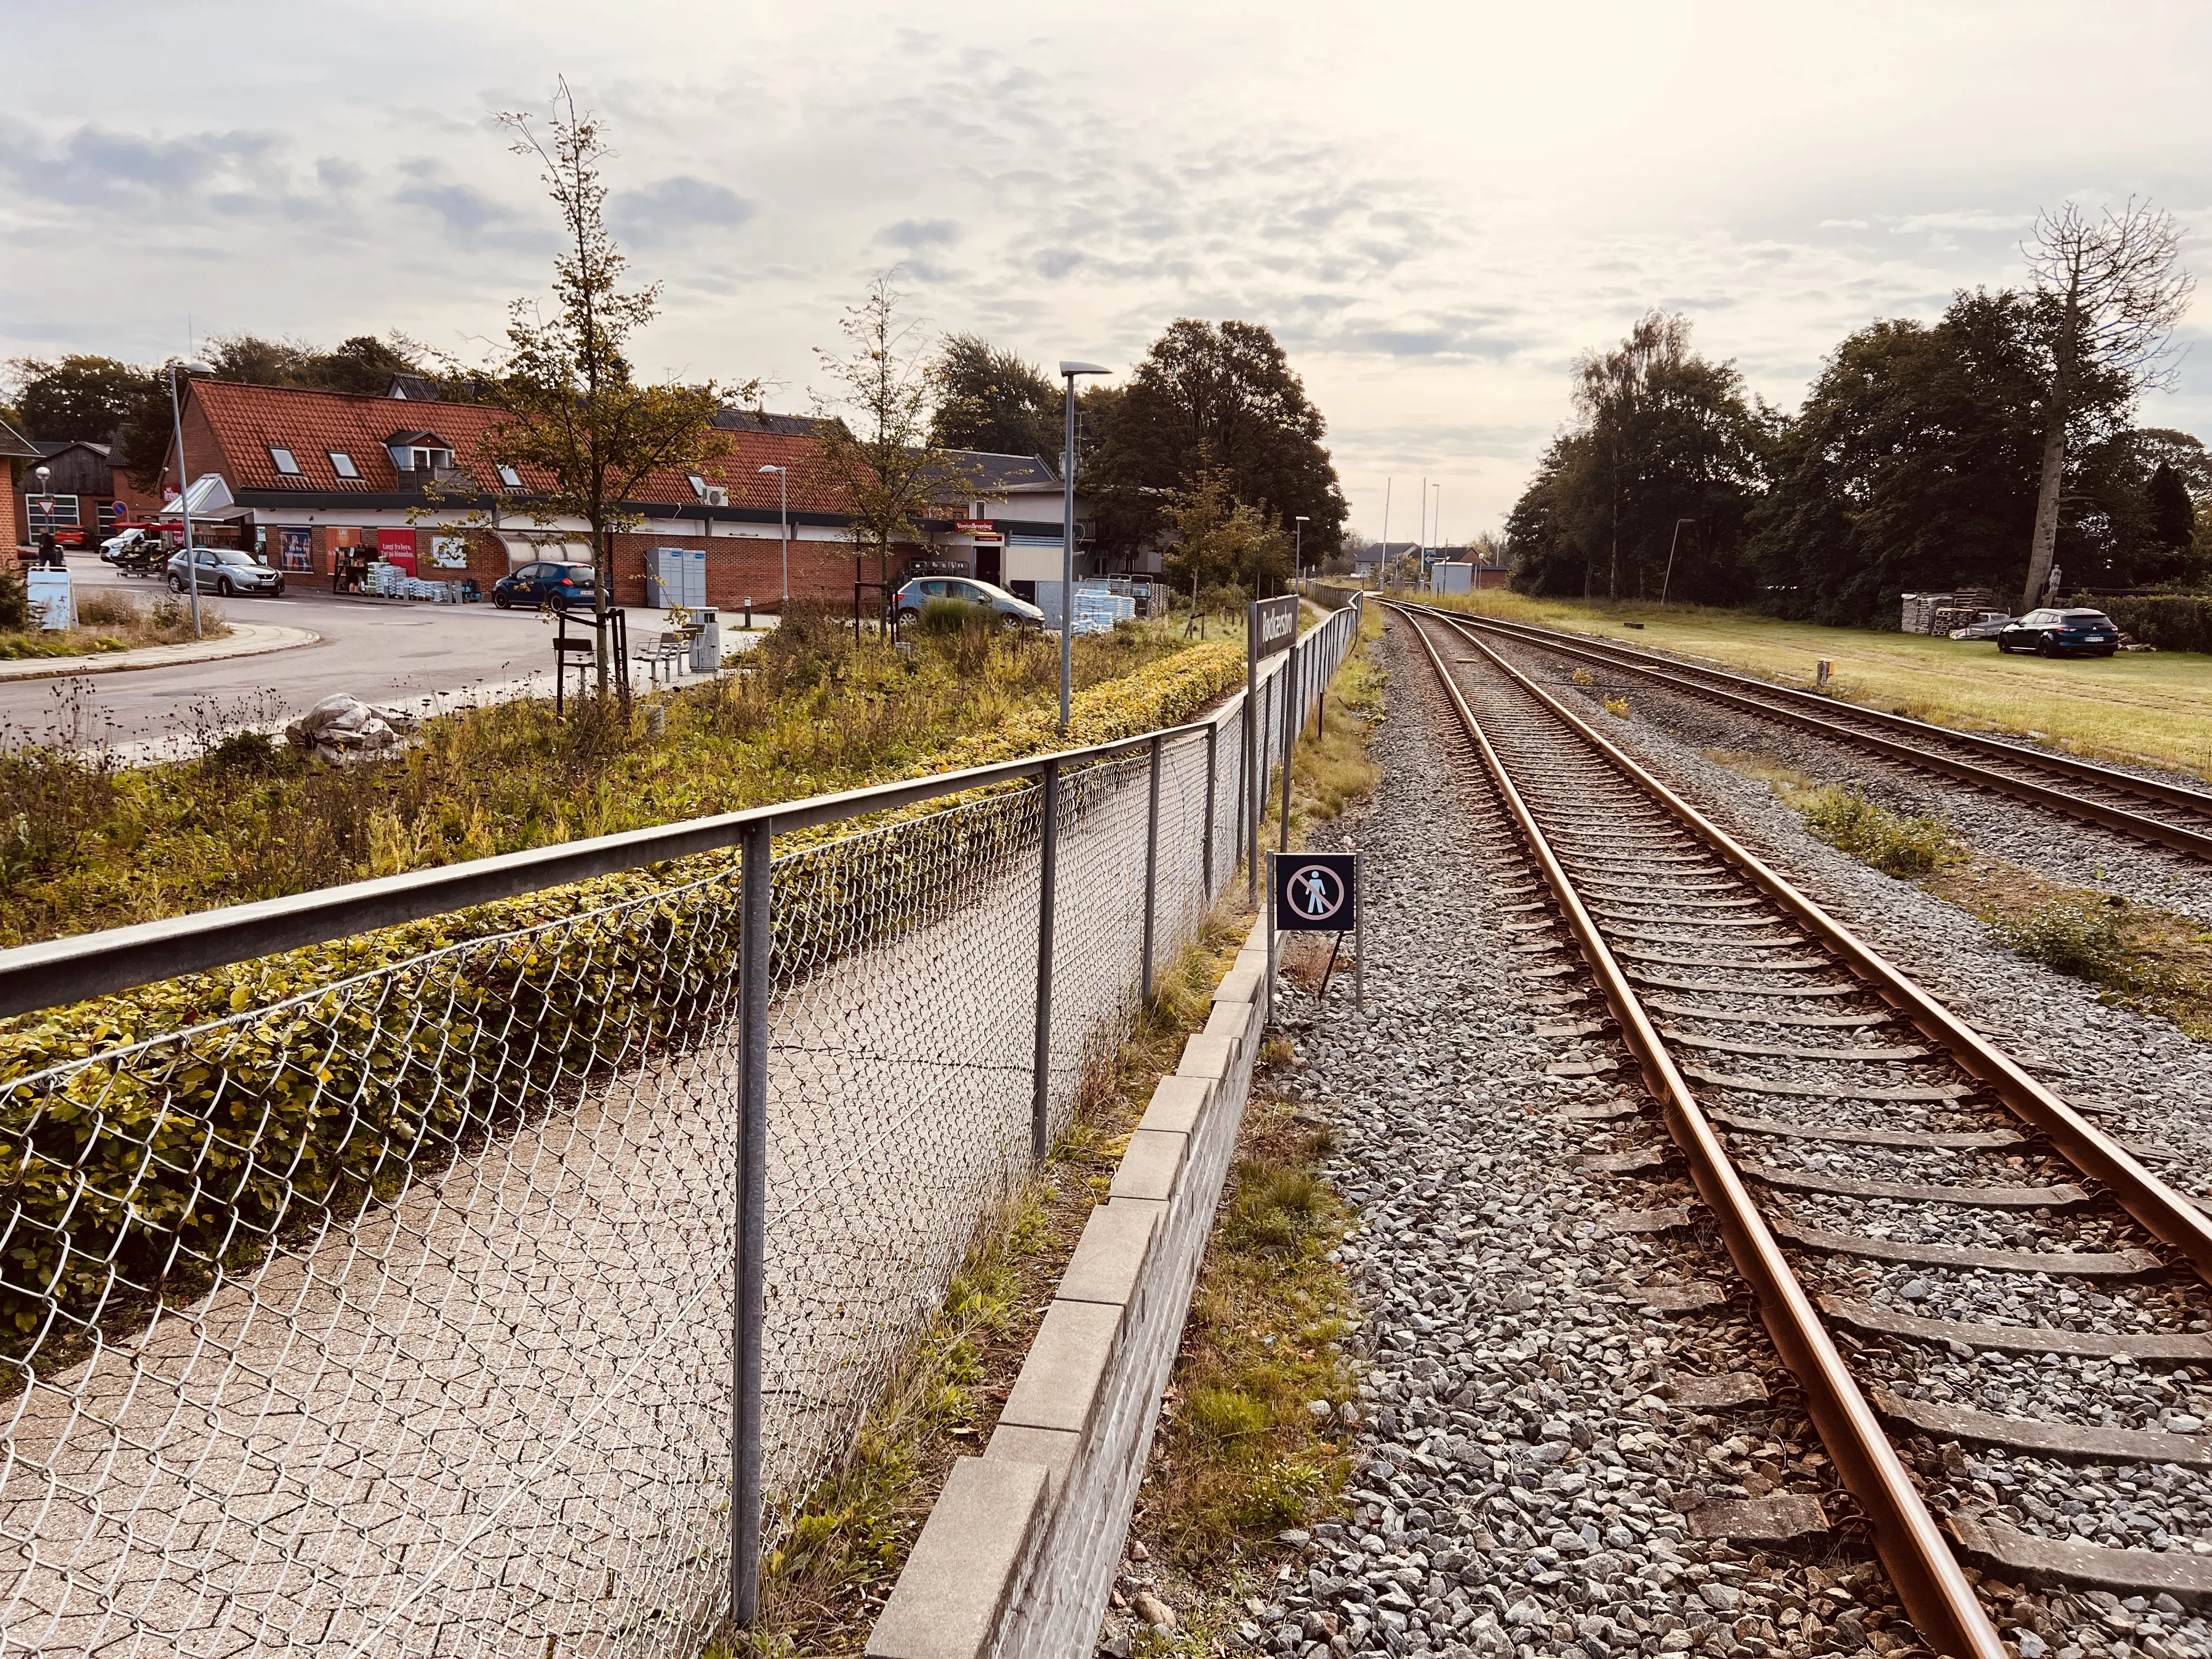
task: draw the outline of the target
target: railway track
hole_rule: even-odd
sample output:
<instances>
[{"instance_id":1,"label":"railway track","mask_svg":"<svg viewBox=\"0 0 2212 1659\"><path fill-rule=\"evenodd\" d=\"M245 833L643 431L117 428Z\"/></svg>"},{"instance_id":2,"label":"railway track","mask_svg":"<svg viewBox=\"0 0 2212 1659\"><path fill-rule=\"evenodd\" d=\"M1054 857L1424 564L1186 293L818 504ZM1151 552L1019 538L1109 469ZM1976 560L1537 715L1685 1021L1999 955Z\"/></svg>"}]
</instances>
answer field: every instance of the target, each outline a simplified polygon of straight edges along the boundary
<instances>
[{"instance_id":1,"label":"railway track","mask_svg":"<svg viewBox=\"0 0 2212 1659\"><path fill-rule=\"evenodd\" d=\"M1583 1167L1629 1183L1613 1230L1662 1237L1710 1225L1724 1243L1917 1631L1935 1654L2002 1659L2006 1643L1966 1565L2134 1598L2150 1620L2212 1595L2212 1440L2191 1407L2212 1397L2212 1221L2152 1173L2153 1151L2122 1145L2054 1094L1452 617L1407 611L1535 872L1508 932L1567 1074L1605 1069L1616 1039L1641 1074L1650 1097L1572 1108L1605 1145ZM1636 1290L1651 1308L1687 1315L1733 1299L1726 1287L1662 1269ZM1771 1537L1818 1530L1834 1520L1802 1490L1747 1497ZM1637 1199L1639 1182L1680 1183L1684 1174L1705 1208Z\"/></svg>"},{"instance_id":2,"label":"railway track","mask_svg":"<svg viewBox=\"0 0 2212 1659\"><path fill-rule=\"evenodd\" d=\"M1601 641L1492 618L1416 607L1457 629L1469 627L1765 718L1778 720L1984 790L2004 795L2185 854L2212 860L2212 793L1985 736L1966 732L1788 686L1680 662Z\"/></svg>"}]
</instances>

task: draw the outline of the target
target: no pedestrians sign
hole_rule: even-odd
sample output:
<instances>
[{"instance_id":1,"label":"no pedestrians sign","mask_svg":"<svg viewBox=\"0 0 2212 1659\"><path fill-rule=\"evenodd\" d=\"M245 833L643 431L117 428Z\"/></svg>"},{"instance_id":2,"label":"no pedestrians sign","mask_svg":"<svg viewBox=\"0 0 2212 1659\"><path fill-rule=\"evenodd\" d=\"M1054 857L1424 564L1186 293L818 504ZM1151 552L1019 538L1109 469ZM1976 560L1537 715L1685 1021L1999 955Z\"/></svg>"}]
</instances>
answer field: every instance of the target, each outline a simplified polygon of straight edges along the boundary
<instances>
[{"instance_id":1,"label":"no pedestrians sign","mask_svg":"<svg viewBox=\"0 0 2212 1659\"><path fill-rule=\"evenodd\" d=\"M1275 856L1274 920L1277 931L1351 932L1357 921L1357 853L1303 853Z\"/></svg>"}]
</instances>

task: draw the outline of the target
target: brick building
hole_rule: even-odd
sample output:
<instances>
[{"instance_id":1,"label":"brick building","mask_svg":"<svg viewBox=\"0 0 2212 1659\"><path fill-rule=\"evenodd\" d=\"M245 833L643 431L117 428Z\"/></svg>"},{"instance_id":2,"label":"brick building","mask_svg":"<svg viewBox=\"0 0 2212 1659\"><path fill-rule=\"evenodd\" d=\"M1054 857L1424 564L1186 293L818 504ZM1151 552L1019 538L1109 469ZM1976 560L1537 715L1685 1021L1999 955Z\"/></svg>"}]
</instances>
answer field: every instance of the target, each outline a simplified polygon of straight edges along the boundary
<instances>
[{"instance_id":1,"label":"brick building","mask_svg":"<svg viewBox=\"0 0 2212 1659\"><path fill-rule=\"evenodd\" d=\"M484 444L499 412L483 405L441 401L421 377L399 376L386 395L368 397L195 379L183 406L185 471L195 481L212 473L222 479L242 545L260 550L270 563L305 577L329 576L338 549L362 547L418 576L473 578L481 587L533 559L591 560L587 527L580 521L538 525L526 511L532 490L547 480L496 465ZM731 451L697 471L656 474L627 507L645 520L641 529L614 537L615 603L645 603L646 549L665 546L705 550L708 604L775 610L781 603L787 555L793 596L850 602L856 572L848 514L824 460L816 422L806 418L728 410L717 421ZM994 487L922 524L925 542L899 554L973 571L982 556L997 556L1012 538L972 526L1007 509ZM1019 508L1021 531L1059 532L1058 484L1035 459L977 457L975 462L1002 462L1008 501L1051 492L1049 523L1036 505ZM788 476L788 519L780 486ZM501 514L496 497L517 504ZM995 469L963 467L979 477Z\"/></svg>"},{"instance_id":2,"label":"brick building","mask_svg":"<svg viewBox=\"0 0 2212 1659\"><path fill-rule=\"evenodd\" d=\"M0 470L4 470L9 483L9 495L10 519L7 547L20 549L29 545L27 514L24 496L24 479L42 458L37 447L4 422L0 422Z\"/></svg>"}]
</instances>

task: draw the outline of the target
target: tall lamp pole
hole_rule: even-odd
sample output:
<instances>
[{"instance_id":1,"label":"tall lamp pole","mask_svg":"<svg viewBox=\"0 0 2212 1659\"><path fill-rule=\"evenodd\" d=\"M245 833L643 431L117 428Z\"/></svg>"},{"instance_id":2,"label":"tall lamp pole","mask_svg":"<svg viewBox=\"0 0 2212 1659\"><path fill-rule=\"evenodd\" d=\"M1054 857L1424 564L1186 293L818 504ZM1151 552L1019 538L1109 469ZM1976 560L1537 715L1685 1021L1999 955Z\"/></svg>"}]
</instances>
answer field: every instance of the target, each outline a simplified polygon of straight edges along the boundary
<instances>
[{"instance_id":1,"label":"tall lamp pole","mask_svg":"<svg viewBox=\"0 0 2212 1659\"><path fill-rule=\"evenodd\" d=\"M186 471L177 380L180 367L186 373L211 373L200 364L179 365L172 361L168 372L178 465L179 502L184 539L185 566L195 638L203 636L199 603L198 573L189 502L190 482Z\"/></svg>"},{"instance_id":2,"label":"tall lamp pole","mask_svg":"<svg viewBox=\"0 0 2212 1659\"><path fill-rule=\"evenodd\" d=\"M1064 736L1070 726L1075 530L1074 505L1075 378L1085 375L1104 375L1112 372L1103 367L1077 362L1062 361L1058 367L1065 384L1065 442L1063 471L1063 552L1060 606L1062 613L1059 696L1059 726Z\"/></svg>"},{"instance_id":3,"label":"tall lamp pole","mask_svg":"<svg viewBox=\"0 0 2212 1659\"><path fill-rule=\"evenodd\" d=\"M1310 521L1309 515L1299 515L1294 518L1294 578L1303 580L1302 550L1302 532L1304 524Z\"/></svg>"},{"instance_id":4,"label":"tall lamp pole","mask_svg":"<svg viewBox=\"0 0 2212 1659\"><path fill-rule=\"evenodd\" d=\"M788 562L789 533L787 489L787 465L765 465L758 468L761 474L774 473L779 474L782 552L782 600L778 612L779 624L785 619L790 599Z\"/></svg>"},{"instance_id":5,"label":"tall lamp pole","mask_svg":"<svg viewBox=\"0 0 2212 1659\"><path fill-rule=\"evenodd\" d=\"M1668 557L1662 584L1662 607L1668 603L1667 598L1671 581L1671 571L1680 529L1683 525L1695 522L1692 517L1681 517L1675 521L1670 544Z\"/></svg>"}]
</instances>

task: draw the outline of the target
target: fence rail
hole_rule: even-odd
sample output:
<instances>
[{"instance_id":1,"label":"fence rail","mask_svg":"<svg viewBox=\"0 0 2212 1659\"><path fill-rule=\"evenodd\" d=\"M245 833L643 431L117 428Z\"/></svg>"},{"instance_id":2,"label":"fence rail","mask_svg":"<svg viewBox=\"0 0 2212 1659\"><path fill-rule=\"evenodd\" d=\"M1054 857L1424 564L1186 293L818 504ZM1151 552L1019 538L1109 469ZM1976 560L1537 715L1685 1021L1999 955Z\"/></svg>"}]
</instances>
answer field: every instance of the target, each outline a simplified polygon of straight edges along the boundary
<instances>
[{"instance_id":1,"label":"fence rail","mask_svg":"<svg viewBox=\"0 0 2212 1659\"><path fill-rule=\"evenodd\" d=\"M1244 743L1242 695L1206 719L1137 738L0 953L0 1008L20 1013L617 872L668 866L656 881L548 895L527 923L319 979L178 1030L76 1033L57 1061L0 1085L0 1652L232 1655L300 1646L358 1655L674 1653L755 1610L760 1557L840 1454L975 1238L1072 1116L1086 1064L1113 1052L1160 962L1191 939L1234 872L1264 792ZM1259 683L1255 754L1274 761L1352 646L1357 609L1330 617ZM773 854L774 835L936 802L936 809Z\"/></svg>"}]
</instances>

